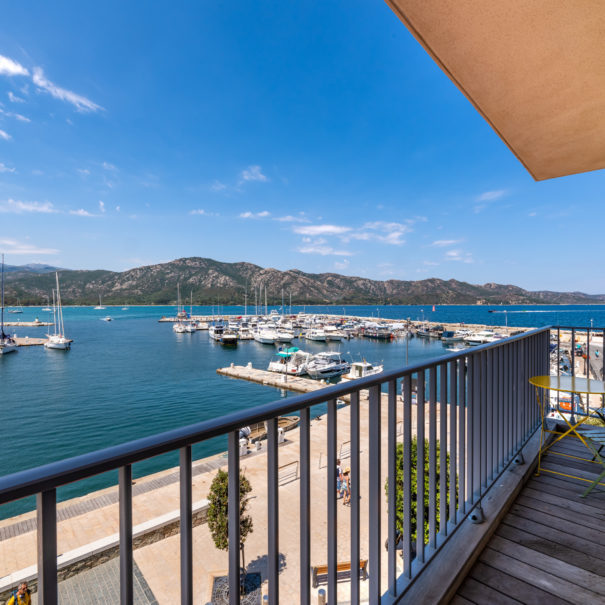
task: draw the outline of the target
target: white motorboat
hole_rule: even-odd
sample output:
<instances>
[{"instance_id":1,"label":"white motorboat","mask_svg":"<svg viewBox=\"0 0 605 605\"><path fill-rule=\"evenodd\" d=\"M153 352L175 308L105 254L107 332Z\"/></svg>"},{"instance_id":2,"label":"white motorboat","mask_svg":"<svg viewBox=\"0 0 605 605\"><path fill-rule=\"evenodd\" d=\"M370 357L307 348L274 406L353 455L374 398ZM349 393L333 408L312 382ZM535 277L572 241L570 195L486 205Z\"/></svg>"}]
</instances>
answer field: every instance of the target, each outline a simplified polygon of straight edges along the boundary
<instances>
[{"instance_id":1,"label":"white motorboat","mask_svg":"<svg viewBox=\"0 0 605 605\"><path fill-rule=\"evenodd\" d=\"M447 343L460 342L463 340L463 335L453 331L443 331L441 338L442 341Z\"/></svg>"},{"instance_id":2,"label":"white motorboat","mask_svg":"<svg viewBox=\"0 0 605 605\"><path fill-rule=\"evenodd\" d=\"M53 312L54 334L47 334L48 340L44 343L44 347L48 349L59 350L69 350L71 345L71 340L65 337L63 314L58 275L56 271L56 291L53 291Z\"/></svg>"},{"instance_id":3,"label":"white motorboat","mask_svg":"<svg viewBox=\"0 0 605 605\"><path fill-rule=\"evenodd\" d=\"M305 338L308 340L323 342L327 341L326 340L326 335L324 329L313 328L308 330L305 334Z\"/></svg>"},{"instance_id":4,"label":"white motorboat","mask_svg":"<svg viewBox=\"0 0 605 605\"><path fill-rule=\"evenodd\" d=\"M383 365L374 365L364 360L365 361L352 362L350 370L347 374L342 374L342 380L353 380L381 373L384 369Z\"/></svg>"},{"instance_id":5,"label":"white motorboat","mask_svg":"<svg viewBox=\"0 0 605 605\"><path fill-rule=\"evenodd\" d=\"M338 329L334 326L324 326L323 331L324 329L325 339L328 342L340 342L347 337L346 333Z\"/></svg>"},{"instance_id":6,"label":"white motorboat","mask_svg":"<svg viewBox=\"0 0 605 605\"><path fill-rule=\"evenodd\" d=\"M290 343L295 337L294 333L288 330L284 329L279 329L279 327L275 333L274 343Z\"/></svg>"},{"instance_id":7,"label":"white motorboat","mask_svg":"<svg viewBox=\"0 0 605 605\"><path fill-rule=\"evenodd\" d=\"M246 326L240 326L238 330L238 336L239 340L253 340L254 336L250 328Z\"/></svg>"},{"instance_id":8,"label":"white motorboat","mask_svg":"<svg viewBox=\"0 0 605 605\"><path fill-rule=\"evenodd\" d=\"M102 321L110 322L114 320L112 318L111 316L107 316L103 318L102 317Z\"/></svg>"},{"instance_id":9,"label":"white motorboat","mask_svg":"<svg viewBox=\"0 0 605 605\"><path fill-rule=\"evenodd\" d=\"M196 329L197 330L207 330L209 329L209 325L207 322L203 321L199 321L195 323Z\"/></svg>"},{"instance_id":10,"label":"white motorboat","mask_svg":"<svg viewBox=\"0 0 605 605\"><path fill-rule=\"evenodd\" d=\"M184 324L186 334L187 333L193 333L197 331L196 324L193 322L188 322Z\"/></svg>"},{"instance_id":11,"label":"white motorboat","mask_svg":"<svg viewBox=\"0 0 605 605\"><path fill-rule=\"evenodd\" d=\"M276 332L272 329L265 328L261 328L254 332L254 340L260 343L265 344L274 344L276 335Z\"/></svg>"},{"instance_id":12,"label":"white motorboat","mask_svg":"<svg viewBox=\"0 0 605 605\"><path fill-rule=\"evenodd\" d=\"M224 326L221 321L217 323L213 323L209 328L209 337L216 341L221 341L222 336L224 331Z\"/></svg>"},{"instance_id":13,"label":"white motorboat","mask_svg":"<svg viewBox=\"0 0 605 605\"><path fill-rule=\"evenodd\" d=\"M308 362L306 370L308 375L312 378L320 379L336 377L346 373L350 370L351 364L345 360L339 352L323 352L317 354Z\"/></svg>"},{"instance_id":14,"label":"white motorboat","mask_svg":"<svg viewBox=\"0 0 605 605\"><path fill-rule=\"evenodd\" d=\"M225 346L237 346L238 337L236 332L226 328L223 332L220 338L220 343Z\"/></svg>"},{"instance_id":15,"label":"white motorboat","mask_svg":"<svg viewBox=\"0 0 605 605\"><path fill-rule=\"evenodd\" d=\"M1 278L1 294L0 327L0 355L8 354L13 352L17 352L17 342L9 335L5 334L4 329L4 255L2 255Z\"/></svg>"},{"instance_id":16,"label":"white motorboat","mask_svg":"<svg viewBox=\"0 0 605 605\"><path fill-rule=\"evenodd\" d=\"M181 334L181 333L185 333L187 332L186 325L183 323L179 322L173 324L173 332Z\"/></svg>"},{"instance_id":17,"label":"white motorboat","mask_svg":"<svg viewBox=\"0 0 605 605\"><path fill-rule=\"evenodd\" d=\"M278 351L276 358L269 363L268 370L269 371L297 376L305 374L308 361L314 356L311 353L305 352L296 347L292 347Z\"/></svg>"},{"instance_id":18,"label":"white motorboat","mask_svg":"<svg viewBox=\"0 0 605 605\"><path fill-rule=\"evenodd\" d=\"M477 332L473 333L468 336L464 337L464 341L469 345L474 346L485 344L494 340L495 334L492 330L482 330Z\"/></svg>"}]
</instances>

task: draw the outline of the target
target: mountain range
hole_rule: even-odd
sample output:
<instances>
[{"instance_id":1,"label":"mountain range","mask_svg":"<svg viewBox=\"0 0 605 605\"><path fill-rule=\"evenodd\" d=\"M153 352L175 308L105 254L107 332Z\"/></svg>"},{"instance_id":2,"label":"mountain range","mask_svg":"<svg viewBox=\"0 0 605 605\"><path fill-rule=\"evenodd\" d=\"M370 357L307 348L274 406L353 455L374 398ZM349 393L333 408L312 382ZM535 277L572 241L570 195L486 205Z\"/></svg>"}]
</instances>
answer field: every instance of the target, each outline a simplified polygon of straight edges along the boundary
<instances>
[{"instance_id":1,"label":"mountain range","mask_svg":"<svg viewBox=\"0 0 605 605\"><path fill-rule=\"evenodd\" d=\"M191 257L160 264L139 267L121 272L102 270L71 270L33 264L20 267L5 267L6 306L14 305L18 301L24 305L38 305L45 302L54 287L54 270L59 272L63 304L89 305L98 303L100 295L105 304L175 304L178 282L183 299L187 303L192 292L194 304L243 305L246 292L248 305L253 305L260 290L263 304L266 287L268 304L281 304L282 292L287 305L292 299L292 304L474 304L481 302L488 304L605 304L605 294L592 295L578 292L528 291L516 286L492 283L477 285L452 279L446 280L434 278L416 281L390 280L382 281L333 273L313 274L294 269L285 271L262 267L246 262L227 263L205 258Z\"/></svg>"}]
</instances>

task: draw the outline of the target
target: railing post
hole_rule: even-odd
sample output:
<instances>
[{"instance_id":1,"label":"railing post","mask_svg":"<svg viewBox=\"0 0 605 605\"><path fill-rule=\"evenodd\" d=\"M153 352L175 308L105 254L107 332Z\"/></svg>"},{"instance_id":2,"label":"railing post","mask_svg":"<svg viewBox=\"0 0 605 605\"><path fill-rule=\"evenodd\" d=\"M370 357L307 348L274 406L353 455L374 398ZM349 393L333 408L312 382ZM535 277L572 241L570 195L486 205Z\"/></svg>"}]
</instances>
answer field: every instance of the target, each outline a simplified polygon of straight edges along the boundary
<instances>
[{"instance_id":1,"label":"railing post","mask_svg":"<svg viewBox=\"0 0 605 605\"><path fill-rule=\"evenodd\" d=\"M133 601L133 554L132 531L132 468L130 464L119 468L119 515L120 537L119 549L120 551L120 599L121 605L132 605Z\"/></svg>"},{"instance_id":2,"label":"railing post","mask_svg":"<svg viewBox=\"0 0 605 605\"><path fill-rule=\"evenodd\" d=\"M239 431L231 431L228 435L228 553L229 605L239 605L240 601L240 479L239 450Z\"/></svg>"},{"instance_id":3,"label":"railing post","mask_svg":"<svg viewBox=\"0 0 605 605\"><path fill-rule=\"evenodd\" d=\"M300 490L300 598L301 605L310 605L310 510L311 503L310 494L310 409L306 407L300 411L300 463L301 469Z\"/></svg>"},{"instance_id":4,"label":"railing post","mask_svg":"<svg viewBox=\"0 0 605 605\"><path fill-rule=\"evenodd\" d=\"M403 383L403 495L403 552L404 578L411 579L411 560L412 556L411 539L411 495L412 491L411 478L411 460L412 450L411 446L412 438L412 376L408 374L404 376Z\"/></svg>"},{"instance_id":5,"label":"railing post","mask_svg":"<svg viewBox=\"0 0 605 605\"><path fill-rule=\"evenodd\" d=\"M424 462L425 432L425 377L424 370L420 370L417 375L417 467L416 504L417 508L416 513L416 558L420 563L424 563L425 558L424 533L424 482L425 466Z\"/></svg>"},{"instance_id":6,"label":"railing post","mask_svg":"<svg viewBox=\"0 0 605 605\"><path fill-rule=\"evenodd\" d=\"M381 513L383 493L381 483L381 396L380 385L370 387L369 392L369 517L369 560L370 564L369 591L369 601L371 605L376 605L380 602L381 592ZM329 599L329 603L335 603L335 601Z\"/></svg>"},{"instance_id":7,"label":"railing post","mask_svg":"<svg viewBox=\"0 0 605 605\"><path fill-rule=\"evenodd\" d=\"M350 477L351 483L351 561L352 569L359 569L360 551L360 433L359 391L351 392L350 411L351 418L350 430L351 452L351 473ZM358 605L360 598L360 590L359 573L353 573L351 576L351 604Z\"/></svg>"},{"instance_id":8,"label":"railing post","mask_svg":"<svg viewBox=\"0 0 605 605\"><path fill-rule=\"evenodd\" d=\"M56 489L52 489L37 494L37 551L38 573L38 602L42 605L58 605L57 568Z\"/></svg>"},{"instance_id":9,"label":"railing post","mask_svg":"<svg viewBox=\"0 0 605 605\"><path fill-rule=\"evenodd\" d=\"M277 434L278 422L277 418L268 419L267 455L268 481L268 562L269 603L279 603L279 521L278 498L278 467Z\"/></svg>"},{"instance_id":10,"label":"railing post","mask_svg":"<svg viewBox=\"0 0 605 605\"><path fill-rule=\"evenodd\" d=\"M328 568L328 603L336 603L337 595L337 523L336 490L337 486L336 467L336 447L337 435L336 400L332 399L328 401L328 417L327 428L328 470L327 474L328 482L327 492L328 500L327 512Z\"/></svg>"},{"instance_id":11,"label":"railing post","mask_svg":"<svg viewBox=\"0 0 605 605\"><path fill-rule=\"evenodd\" d=\"M436 548L437 486L436 452L437 444L436 418L437 380L437 367L434 366L429 369L429 547L433 552Z\"/></svg>"},{"instance_id":12,"label":"railing post","mask_svg":"<svg viewBox=\"0 0 605 605\"><path fill-rule=\"evenodd\" d=\"M193 601L192 555L192 459L191 446L185 446L180 449L179 456L179 477L180 499L180 555L181 591L181 605L192 605Z\"/></svg>"},{"instance_id":13,"label":"railing post","mask_svg":"<svg viewBox=\"0 0 605 605\"><path fill-rule=\"evenodd\" d=\"M399 488L396 482L396 453L397 449L396 436L397 414L396 395L397 397L397 385L396 381L389 381L388 386L388 583L389 592L394 596L396 595L396 550L395 546L396 532L396 521L397 513L396 508L397 492Z\"/></svg>"}]
</instances>

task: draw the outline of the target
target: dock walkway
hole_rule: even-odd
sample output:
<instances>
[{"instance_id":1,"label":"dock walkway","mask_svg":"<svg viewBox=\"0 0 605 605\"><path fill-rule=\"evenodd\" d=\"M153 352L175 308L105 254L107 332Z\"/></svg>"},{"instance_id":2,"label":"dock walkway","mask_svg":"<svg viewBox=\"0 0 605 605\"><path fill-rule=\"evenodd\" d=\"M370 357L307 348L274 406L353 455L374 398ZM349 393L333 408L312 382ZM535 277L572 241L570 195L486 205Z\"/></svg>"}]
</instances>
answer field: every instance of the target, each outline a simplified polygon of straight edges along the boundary
<instances>
[{"instance_id":1,"label":"dock walkway","mask_svg":"<svg viewBox=\"0 0 605 605\"><path fill-rule=\"evenodd\" d=\"M529 604L605 603L605 489L595 489L586 499L579 497L589 483L560 474L575 474L588 480L596 478L601 468L597 463L585 462L577 459L587 455L587 449L571 438L566 438L554 446L543 459L543 470L540 476L532 476L526 484L465 579L451 603L456 605Z\"/></svg>"}]
</instances>

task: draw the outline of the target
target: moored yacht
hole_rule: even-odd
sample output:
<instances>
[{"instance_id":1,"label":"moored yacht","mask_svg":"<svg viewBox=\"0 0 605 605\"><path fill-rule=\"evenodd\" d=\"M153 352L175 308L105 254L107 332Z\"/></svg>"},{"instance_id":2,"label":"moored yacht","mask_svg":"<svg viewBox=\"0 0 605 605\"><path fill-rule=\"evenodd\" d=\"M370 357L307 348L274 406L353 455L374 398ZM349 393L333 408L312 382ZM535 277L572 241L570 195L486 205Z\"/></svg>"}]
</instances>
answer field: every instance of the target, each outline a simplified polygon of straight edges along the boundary
<instances>
[{"instance_id":1,"label":"moored yacht","mask_svg":"<svg viewBox=\"0 0 605 605\"><path fill-rule=\"evenodd\" d=\"M297 347L291 347L286 349L282 349L276 354L276 358L269 363L268 371L298 376L306 373L307 364L313 356L312 354L298 349Z\"/></svg>"},{"instance_id":2,"label":"moored yacht","mask_svg":"<svg viewBox=\"0 0 605 605\"><path fill-rule=\"evenodd\" d=\"M312 378L319 379L336 377L346 373L350 370L351 364L343 358L339 352L322 352L314 356L307 364L306 372Z\"/></svg>"},{"instance_id":3,"label":"moored yacht","mask_svg":"<svg viewBox=\"0 0 605 605\"><path fill-rule=\"evenodd\" d=\"M326 340L326 335L324 329L313 328L308 330L305 334L305 338L308 340L323 342L327 341Z\"/></svg>"},{"instance_id":4,"label":"moored yacht","mask_svg":"<svg viewBox=\"0 0 605 605\"><path fill-rule=\"evenodd\" d=\"M7 353L17 352L17 344L14 339L4 333L4 255L2 255L1 278L1 288L0 331L0 355L9 354Z\"/></svg>"},{"instance_id":5,"label":"moored yacht","mask_svg":"<svg viewBox=\"0 0 605 605\"><path fill-rule=\"evenodd\" d=\"M63 314L58 276L56 271L56 291L53 292L53 309L54 333L47 335L48 339L44 344L45 348L56 350L69 350L71 345L71 340L66 338L64 327Z\"/></svg>"},{"instance_id":6,"label":"moored yacht","mask_svg":"<svg viewBox=\"0 0 605 605\"><path fill-rule=\"evenodd\" d=\"M353 380L381 373L384 369L383 365L374 365L364 360L363 361L352 362L350 370L347 374L342 374L342 381Z\"/></svg>"}]
</instances>

